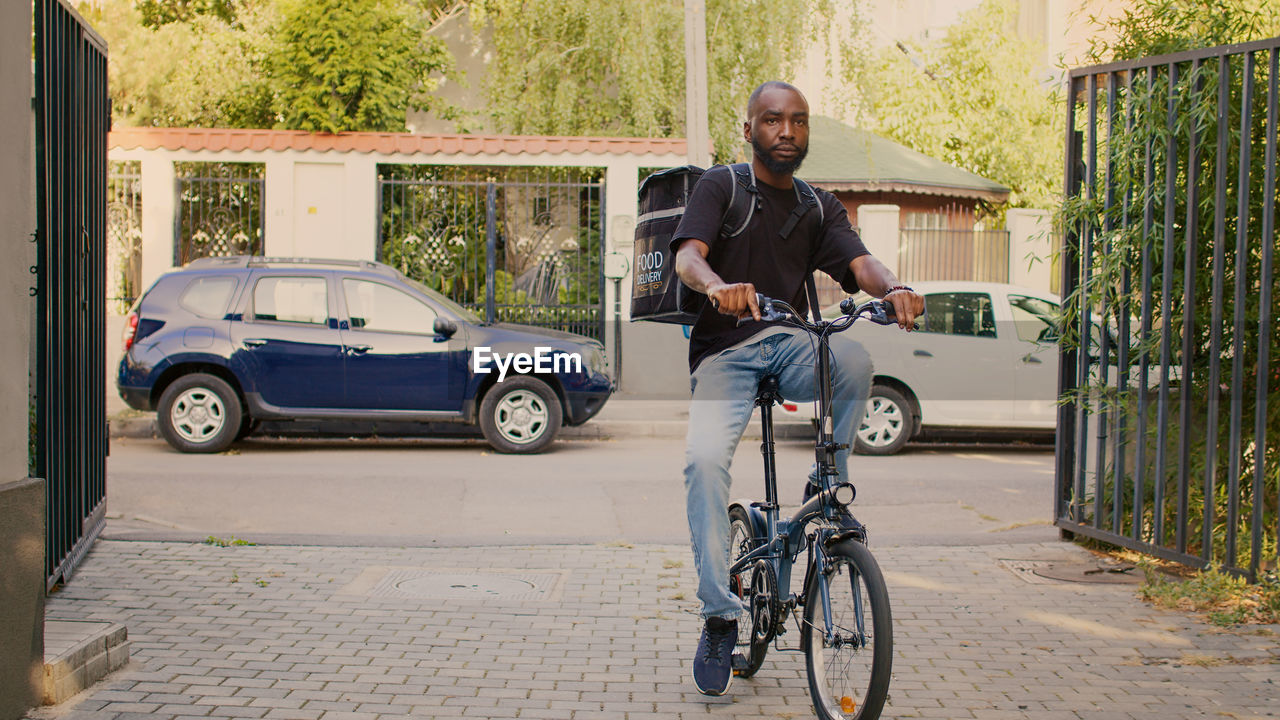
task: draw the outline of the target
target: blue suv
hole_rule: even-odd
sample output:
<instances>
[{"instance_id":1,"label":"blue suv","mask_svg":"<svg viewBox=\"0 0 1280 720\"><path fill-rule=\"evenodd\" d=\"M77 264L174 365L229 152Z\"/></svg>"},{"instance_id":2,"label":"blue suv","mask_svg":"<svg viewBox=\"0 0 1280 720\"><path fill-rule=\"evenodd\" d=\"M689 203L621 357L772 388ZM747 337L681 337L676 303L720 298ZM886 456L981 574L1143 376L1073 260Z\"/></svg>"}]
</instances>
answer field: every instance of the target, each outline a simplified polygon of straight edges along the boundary
<instances>
[{"instance_id":1,"label":"blue suv","mask_svg":"<svg viewBox=\"0 0 1280 720\"><path fill-rule=\"evenodd\" d=\"M406 421L478 424L488 442L500 452L529 453L545 450L563 425L581 425L599 412L613 391L600 342L565 332L504 323L486 324L467 309L388 266L376 262L245 257L203 258L159 278L135 305L126 321L125 349L116 380L121 397L134 409L156 411L160 433L174 448L186 452L219 452L250 432L260 420L315 420Z\"/></svg>"}]
</instances>

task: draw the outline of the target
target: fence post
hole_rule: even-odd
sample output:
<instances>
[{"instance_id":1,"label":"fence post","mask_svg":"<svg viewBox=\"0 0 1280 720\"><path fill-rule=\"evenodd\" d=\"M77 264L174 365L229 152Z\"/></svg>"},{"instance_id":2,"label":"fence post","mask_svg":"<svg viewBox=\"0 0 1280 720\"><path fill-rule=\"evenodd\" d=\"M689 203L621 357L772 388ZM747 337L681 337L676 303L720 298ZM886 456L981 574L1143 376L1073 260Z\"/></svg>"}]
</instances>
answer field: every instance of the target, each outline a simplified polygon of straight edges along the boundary
<instances>
[{"instance_id":1,"label":"fence post","mask_svg":"<svg viewBox=\"0 0 1280 720\"><path fill-rule=\"evenodd\" d=\"M863 243L872 255L897 273L899 266L900 234L900 208L896 205L861 205L857 211L857 223Z\"/></svg>"},{"instance_id":2,"label":"fence post","mask_svg":"<svg viewBox=\"0 0 1280 720\"><path fill-rule=\"evenodd\" d=\"M295 234L294 202L295 162L292 158L268 156L264 163L263 176L265 180L262 196L263 237L262 252L264 256L292 256L309 254L300 252Z\"/></svg>"},{"instance_id":3,"label":"fence post","mask_svg":"<svg viewBox=\"0 0 1280 720\"><path fill-rule=\"evenodd\" d=\"M495 290L496 238L497 234L496 215L496 184L491 182L487 184L486 201L486 268L485 272L486 282L485 304L486 322L492 324L496 321Z\"/></svg>"},{"instance_id":4,"label":"fence post","mask_svg":"<svg viewBox=\"0 0 1280 720\"><path fill-rule=\"evenodd\" d=\"M177 240L175 230L176 199L174 162L167 156L152 157L148 156L141 159L142 229L142 263L138 293L144 292L161 275L173 267Z\"/></svg>"},{"instance_id":5,"label":"fence post","mask_svg":"<svg viewBox=\"0 0 1280 720\"><path fill-rule=\"evenodd\" d=\"M1011 284L1051 293L1052 277L1052 250L1049 216L1048 211L1035 209L1008 209L1006 219L1009 236L1009 280Z\"/></svg>"}]
</instances>

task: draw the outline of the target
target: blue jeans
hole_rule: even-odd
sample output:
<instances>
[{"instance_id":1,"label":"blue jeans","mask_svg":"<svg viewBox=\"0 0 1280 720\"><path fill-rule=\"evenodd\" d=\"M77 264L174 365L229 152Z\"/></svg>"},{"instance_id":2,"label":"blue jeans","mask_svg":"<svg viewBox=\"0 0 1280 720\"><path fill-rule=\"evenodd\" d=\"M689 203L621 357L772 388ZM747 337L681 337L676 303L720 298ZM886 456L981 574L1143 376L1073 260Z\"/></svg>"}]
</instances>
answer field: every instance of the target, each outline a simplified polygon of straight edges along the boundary
<instances>
[{"instance_id":1,"label":"blue jeans","mask_svg":"<svg viewBox=\"0 0 1280 720\"><path fill-rule=\"evenodd\" d=\"M804 402L816 399L816 339L805 333L794 335L766 330L743 345L704 360L691 377L692 393L688 428L685 475L688 520L698 578L702 617L736 618L743 609L739 599L730 591L728 581L729 529L727 510L731 480L729 471L734 452L750 419L759 382L766 375L776 375L782 395L789 400ZM856 428L863 417L873 369L869 355L857 342L837 335L831 337L833 432L835 441L852 445ZM848 449L836 453L836 468L841 478L847 480Z\"/></svg>"}]
</instances>

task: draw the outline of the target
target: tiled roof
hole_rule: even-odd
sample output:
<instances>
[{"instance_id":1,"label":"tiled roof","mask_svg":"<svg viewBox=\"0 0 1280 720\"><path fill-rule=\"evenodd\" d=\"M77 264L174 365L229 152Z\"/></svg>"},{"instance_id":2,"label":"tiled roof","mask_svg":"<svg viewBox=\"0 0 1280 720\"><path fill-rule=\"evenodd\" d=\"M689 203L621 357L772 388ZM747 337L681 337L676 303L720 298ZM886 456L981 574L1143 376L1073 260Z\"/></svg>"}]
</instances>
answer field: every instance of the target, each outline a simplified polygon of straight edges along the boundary
<instances>
[{"instance_id":1,"label":"tiled roof","mask_svg":"<svg viewBox=\"0 0 1280 720\"><path fill-rule=\"evenodd\" d=\"M999 202L1007 199L1010 189L995 182L956 167L885 138L826 117L814 116L811 120L811 131L808 158L797 175L817 186L830 190L893 191L981 198Z\"/></svg>"},{"instance_id":2,"label":"tiled roof","mask_svg":"<svg viewBox=\"0 0 1280 720\"><path fill-rule=\"evenodd\" d=\"M631 154L686 155L687 142L682 138L581 137L563 136L463 135L437 135L355 132L334 134L299 131L244 129L122 127L110 131L109 144L111 148L207 151L271 151L304 150L390 154L470 155L569 154Z\"/></svg>"}]
</instances>

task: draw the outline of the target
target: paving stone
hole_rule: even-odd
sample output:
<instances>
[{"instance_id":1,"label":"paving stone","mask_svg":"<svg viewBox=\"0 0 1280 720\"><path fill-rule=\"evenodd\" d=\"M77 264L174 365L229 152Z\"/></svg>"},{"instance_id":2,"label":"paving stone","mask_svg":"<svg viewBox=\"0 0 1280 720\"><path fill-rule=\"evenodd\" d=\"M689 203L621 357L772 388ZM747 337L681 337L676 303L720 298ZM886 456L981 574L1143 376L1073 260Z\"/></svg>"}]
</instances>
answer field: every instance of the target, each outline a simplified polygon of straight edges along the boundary
<instances>
[{"instance_id":1,"label":"paving stone","mask_svg":"<svg viewBox=\"0 0 1280 720\"><path fill-rule=\"evenodd\" d=\"M696 584L687 546L557 546L505 548L366 548L251 546L223 548L175 543L98 541L67 588L48 599L49 616L122 623L133 642L132 664L58 710L61 720L116 720L122 717L266 718L273 720L499 717L569 720L615 718L626 720L811 717L802 655L772 652L758 675L735 681L730 697L707 698L695 693L688 678L699 626L694 603L670 600L677 587L691 597ZM887 717L1071 720L1127 718L1276 717L1280 703L1280 653L1275 634L1217 630L1178 613L1156 610L1135 599L1132 587L1028 583L998 564L999 559L1081 559L1086 553L1066 543L970 547L874 548L889 581L894 613L895 662ZM559 600L526 602L503 598L446 601L342 594L367 569L377 567L439 569L557 570L564 578ZM799 644L794 629L781 639L792 649Z\"/></svg>"}]
</instances>

